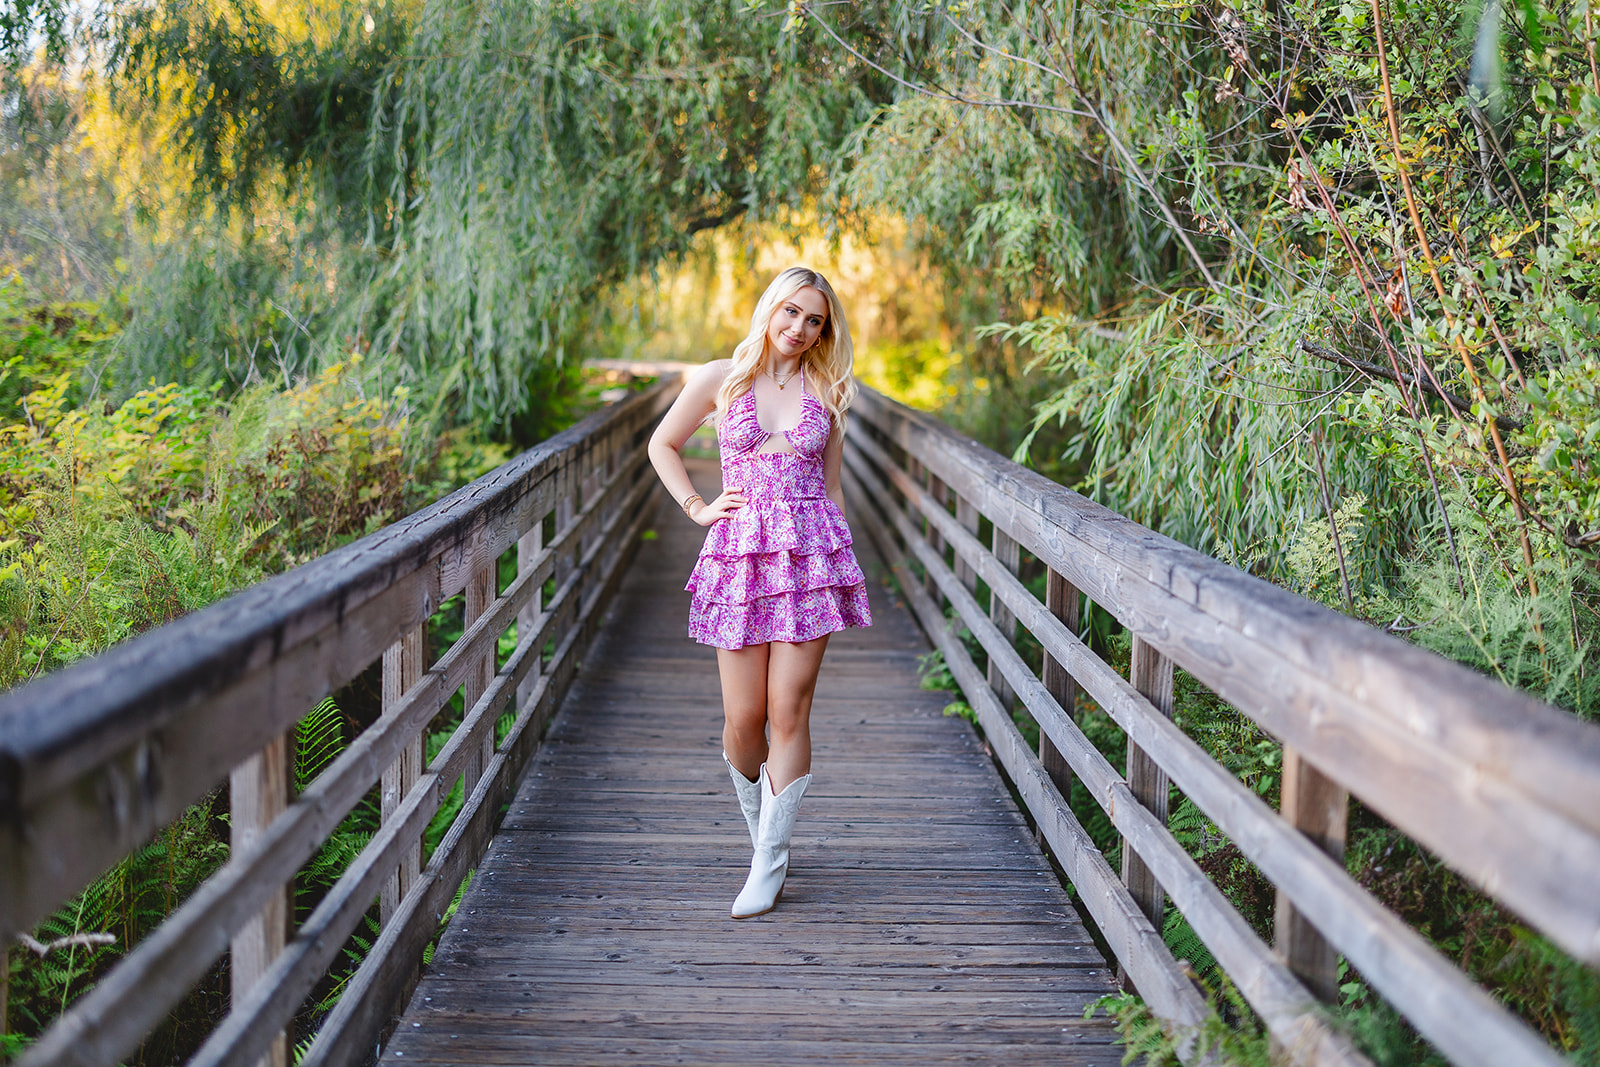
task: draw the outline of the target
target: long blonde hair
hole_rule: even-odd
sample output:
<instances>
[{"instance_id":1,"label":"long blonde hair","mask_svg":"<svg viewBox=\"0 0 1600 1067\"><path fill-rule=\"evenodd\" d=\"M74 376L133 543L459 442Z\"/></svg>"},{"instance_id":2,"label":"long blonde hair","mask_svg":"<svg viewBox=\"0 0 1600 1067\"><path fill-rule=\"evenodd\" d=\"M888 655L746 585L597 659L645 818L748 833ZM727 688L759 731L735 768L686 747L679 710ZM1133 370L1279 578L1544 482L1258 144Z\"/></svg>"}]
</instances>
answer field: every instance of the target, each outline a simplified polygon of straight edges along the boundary
<instances>
[{"instance_id":1,"label":"long blonde hair","mask_svg":"<svg viewBox=\"0 0 1600 1067\"><path fill-rule=\"evenodd\" d=\"M764 367L767 353L767 333L770 321L779 306L802 288L812 287L825 296L830 309L817 343L801 355L802 366L810 380L809 388L822 402L839 426L858 392L853 373L853 345L842 306L832 287L822 274L806 267L791 267L778 275L760 298L752 315L750 333L734 348L731 366L715 397L718 417L727 410L729 404L749 390Z\"/></svg>"}]
</instances>

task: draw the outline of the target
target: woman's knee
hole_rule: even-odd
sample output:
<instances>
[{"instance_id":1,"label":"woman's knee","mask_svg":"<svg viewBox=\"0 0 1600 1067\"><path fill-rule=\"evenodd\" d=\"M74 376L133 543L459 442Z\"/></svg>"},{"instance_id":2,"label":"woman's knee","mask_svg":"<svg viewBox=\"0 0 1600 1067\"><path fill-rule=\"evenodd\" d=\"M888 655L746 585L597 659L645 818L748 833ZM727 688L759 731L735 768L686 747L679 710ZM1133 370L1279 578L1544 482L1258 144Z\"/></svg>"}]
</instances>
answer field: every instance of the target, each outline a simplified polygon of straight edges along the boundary
<instances>
[{"instance_id":1,"label":"woman's knee","mask_svg":"<svg viewBox=\"0 0 1600 1067\"><path fill-rule=\"evenodd\" d=\"M810 700L803 703L775 702L769 705L768 720L772 736L775 741L793 739L809 732L809 708Z\"/></svg>"},{"instance_id":2,"label":"woman's knee","mask_svg":"<svg viewBox=\"0 0 1600 1067\"><path fill-rule=\"evenodd\" d=\"M730 714L725 717L725 732L742 742L764 739L766 732L766 722L764 716L757 714L740 716Z\"/></svg>"}]
</instances>

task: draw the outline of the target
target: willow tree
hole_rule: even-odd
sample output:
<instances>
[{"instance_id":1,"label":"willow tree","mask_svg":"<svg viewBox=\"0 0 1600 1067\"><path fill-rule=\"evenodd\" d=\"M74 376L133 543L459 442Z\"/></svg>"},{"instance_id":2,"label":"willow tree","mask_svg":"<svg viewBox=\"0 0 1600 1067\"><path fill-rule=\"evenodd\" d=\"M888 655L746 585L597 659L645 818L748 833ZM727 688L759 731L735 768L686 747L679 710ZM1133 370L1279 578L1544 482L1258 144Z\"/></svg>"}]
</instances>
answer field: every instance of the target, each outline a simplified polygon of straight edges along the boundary
<instances>
[{"instance_id":1,"label":"willow tree","mask_svg":"<svg viewBox=\"0 0 1600 1067\"><path fill-rule=\"evenodd\" d=\"M478 417L508 420L537 400L538 369L557 366L578 357L596 299L613 283L685 251L693 234L748 214L771 216L816 194L843 137L869 114L874 102L870 72L849 58L805 50L785 22L740 3L670 2L492 3L429 3L406 52L391 68L395 88L379 110L370 156L374 173L394 176L375 196L373 213L392 222L392 234L380 243L361 323L378 344Z\"/></svg>"},{"instance_id":2,"label":"willow tree","mask_svg":"<svg viewBox=\"0 0 1600 1067\"><path fill-rule=\"evenodd\" d=\"M854 141L853 166L835 173L850 197L921 220L931 251L1008 287L1016 313L993 329L1032 348L1060 377L1040 421L1074 420L1086 489L1144 522L1290 581L1295 545L1314 533L1338 545L1334 598L1353 611L1366 592L1374 614L1403 560L1416 553L1445 560L1459 598L1472 579L1455 528L1463 521L1488 539L1492 570L1534 602L1542 567L1592 566L1600 537L1600 474L1583 450L1595 448L1600 317L1591 240L1600 160L1600 86L1591 14L1584 6L1416 4L1138 4L1075 0L1024 6L980 0L961 4L896 3L873 50L858 12L820 3L804 9L839 54L878 64L900 93ZM1559 599L1535 610L1561 616L1532 624L1574 632L1582 620ZM1339 538L1339 500L1362 497L1369 505Z\"/></svg>"},{"instance_id":3,"label":"willow tree","mask_svg":"<svg viewBox=\"0 0 1600 1067\"><path fill-rule=\"evenodd\" d=\"M817 195L845 137L889 97L877 74L853 59L811 47L785 6L697 0L487 3L319 0L289 8L244 0L110 3L90 26L88 43L102 51L109 85L127 110L166 108L195 175L197 232L135 303L139 377L161 364L191 378L205 376L205 339L223 337L204 322L254 306L275 346L301 345L310 356L372 345L391 374L419 381L441 417L492 422L525 437L538 431L525 417L568 381L599 298L613 283L681 253L695 233L742 216L775 217ZM3 43L57 27L57 0L5 0ZM187 364L161 352L194 349Z\"/></svg>"}]
</instances>

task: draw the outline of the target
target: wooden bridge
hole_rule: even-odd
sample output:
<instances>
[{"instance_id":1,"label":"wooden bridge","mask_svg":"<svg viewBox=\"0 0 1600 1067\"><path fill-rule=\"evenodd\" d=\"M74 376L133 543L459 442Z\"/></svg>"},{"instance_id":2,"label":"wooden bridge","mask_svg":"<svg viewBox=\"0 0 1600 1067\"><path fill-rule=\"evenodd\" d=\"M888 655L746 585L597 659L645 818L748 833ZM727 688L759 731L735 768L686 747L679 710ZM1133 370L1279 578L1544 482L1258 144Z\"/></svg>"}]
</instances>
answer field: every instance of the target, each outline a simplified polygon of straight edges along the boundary
<instances>
[{"instance_id":1,"label":"wooden bridge","mask_svg":"<svg viewBox=\"0 0 1600 1067\"><path fill-rule=\"evenodd\" d=\"M1460 1065L1560 1064L1564 1059L1357 885L1340 863L1351 792L1578 959L1600 964L1600 729L1168 541L871 392L863 395L848 436L846 485L864 564L894 581L873 591L876 627L839 636L829 651L814 715L815 769L784 904L760 921L725 919L745 863L744 828L720 765L714 661L680 636L695 530L668 514L653 528L659 493L643 456L646 437L679 386L671 380L595 415L427 510L360 542L0 699L0 931L23 933L226 778L234 839L230 860L21 1057L25 1064L117 1064L224 954L231 954L233 1007L191 1064L286 1063L288 1028L376 900L383 929L299 1063L1120 1062L1108 1024L1081 1016L1121 975L1175 1034L1186 1062L1205 1062L1206 999L1159 935L1169 905L1186 916L1291 1063L1366 1063L1325 1011L1340 954L1446 1056ZM1170 721L1175 666L1247 714L1283 744L1283 803L1275 813ZM1165 829L1168 801L1181 792L1278 887L1273 944L1267 944ZM298 795L289 795L287 735L309 708L382 660L383 715ZM377 789L383 827L306 920L291 930L287 886L348 812ZM1085 597L1133 632L1131 676L1124 678L1077 639ZM1062 797L1075 775L1124 839L1122 870L1113 871ZM917 689L916 657L939 648L983 730L940 714L943 697ZM1096 701L1128 736L1124 771L1091 746L1073 720L1080 698ZM421 737L458 690L467 709L444 748L424 763ZM432 659L428 620L460 592L464 634ZM422 855L422 833L458 779L467 799L437 849ZM441 938L438 924L470 872L477 872ZM1028 716L1041 728L1035 752L1015 724ZM1072 885L1070 904L1038 841Z\"/></svg>"}]
</instances>

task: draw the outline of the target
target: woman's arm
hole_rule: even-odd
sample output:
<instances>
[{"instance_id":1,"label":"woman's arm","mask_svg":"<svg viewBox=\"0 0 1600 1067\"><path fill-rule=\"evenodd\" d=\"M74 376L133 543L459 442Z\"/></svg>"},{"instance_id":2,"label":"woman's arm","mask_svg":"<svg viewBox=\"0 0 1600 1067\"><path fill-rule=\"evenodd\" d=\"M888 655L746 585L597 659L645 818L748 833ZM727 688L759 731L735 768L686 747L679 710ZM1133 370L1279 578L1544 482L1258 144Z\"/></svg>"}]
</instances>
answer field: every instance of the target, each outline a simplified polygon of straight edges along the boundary
<instances>
[{"instance_id":1,"label":"woman's arm","mask_svg":"<svg viewBox=\"0 0 1600 1067\"><path fill-rule=\"evenodd\" d=\"M653 433L648 446L648 455L663 484L679 505L696 494L681 456L681 449L708 415L715 409L715 396L727 372L729 360L718 360L697 369L691 373L682 391ZM738 487L724 487L724 492L713 501L693 500L688 511L689 516L700 525L708 525L734 512L746 502Z\"/></svg>"},{"instance_id":2,"label":"woman's arm","mask_svg":"<svg viewBox=\"0 0 1600 1067\"><path fill-rule=\"evenodd\" d=\"M835 420L824 451L824 467L827 496L840 508L842 514L844 510L844 500L841 481L843 442L843 433L841 425Z\"/></svg>"}]
</instances>

